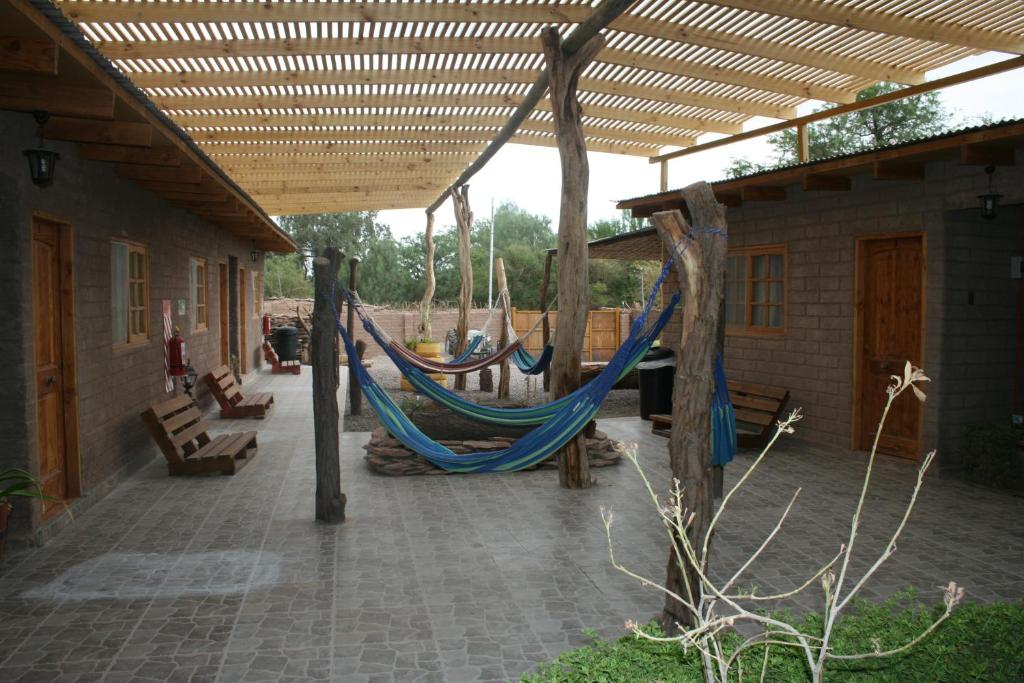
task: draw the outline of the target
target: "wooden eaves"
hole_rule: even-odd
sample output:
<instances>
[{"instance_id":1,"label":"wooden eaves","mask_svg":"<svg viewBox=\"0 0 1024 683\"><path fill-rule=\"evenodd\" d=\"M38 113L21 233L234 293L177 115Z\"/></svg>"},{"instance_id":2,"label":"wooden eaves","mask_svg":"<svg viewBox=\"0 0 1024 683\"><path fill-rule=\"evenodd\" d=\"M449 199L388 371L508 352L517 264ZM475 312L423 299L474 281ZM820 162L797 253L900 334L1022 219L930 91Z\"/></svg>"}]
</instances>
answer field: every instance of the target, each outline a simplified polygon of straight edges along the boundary
<instances>
[{"instance_id":1,"label":"wooden eaves","mask_svg":"<svg viewBox=\"0 0 1024 683\"><path fill-rule=\"evenodd\" d=\"M330 199L319 189L287 196L239 174L239 183L270 211L283 213L307 207L382 209L428 202L451 186L504 128L516 108L522 106L543 65L538 32L552 23L566 36L599 6L588 0L443 2L143 2L58 0L58 5L109 58L232 174L253 171L267 176L341 165L338 159L381 159L381 173L368 169L357 193L338 189ZM967 0L939 5L928 0L876 4L867 10L859 0L639 0L604 30L608 45L579 80L589 150L657 158L665 149L693 147L704 133L736 134L753 115L793 119L798 105L813 99L849 105L862 88L883 80L918 86L928 71L988 50L1024 54L1024 5L996 0ZM540 99L508 140L512 144L554 145L550 111ZM384 174L403 164L408 173L399 181L432 188L433 192L394 193L395 177Z\"/></svg>"},{"instance_id":2,"label":"wooden eaves","mask_svg":"<svg viewBox=\"0 0 1024 683\"><path fill-rule=\"evenodd\" d=\"M28 112L43 110L52 114L45 127L46 138L78 143L79 158L113 164L116 173L244 239L263 251L294 252L294 242L272 221L262 208L192 141L117 70L50 3L37 0L9 0L0 10L0 40L5 48L0 53L0 109Z\"/></svg>"}]
</instances>

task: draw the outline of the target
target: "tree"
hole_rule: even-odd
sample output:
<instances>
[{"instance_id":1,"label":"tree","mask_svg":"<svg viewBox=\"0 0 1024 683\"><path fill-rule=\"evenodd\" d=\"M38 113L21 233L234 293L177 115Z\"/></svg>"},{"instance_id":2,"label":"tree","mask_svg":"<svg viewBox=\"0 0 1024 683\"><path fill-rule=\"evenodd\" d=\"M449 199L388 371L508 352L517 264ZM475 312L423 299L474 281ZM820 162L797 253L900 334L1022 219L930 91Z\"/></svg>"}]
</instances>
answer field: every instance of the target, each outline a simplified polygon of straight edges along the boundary
<instances>
[{"instance_id":1,"label":"tree","mask_svg":"<svg viewBox=\"0 0 1024 683\"><path fill-rule=\"evenodd\" d=\"M265 258L264 272L264 297L311 298L313 293L312 283L306 276L298 254L278 254L268 253Z\"/></svg>"},{"instance_id":2,"label":"tree","mask_svg":"<svg viewBox=\"0 0 1024 683\"><path fill-rule=\"evenodd\" d=\"M814 160L855 153L936 135L948 128L950 117L937 92L930 92L836 117L808 125L808 141L810 158ZM797 163L797 134L795 129L788 129L780 133L769 136L768 141L773 148L775 159L766 165L742 159L733 158L725 172L728 177L737 177ZM859 92L856 100L861 101L899 90L901 86L889 83L878 83ZM821 107L815 111L825 111L830 107Z\"/></svg>"}]
</instances>

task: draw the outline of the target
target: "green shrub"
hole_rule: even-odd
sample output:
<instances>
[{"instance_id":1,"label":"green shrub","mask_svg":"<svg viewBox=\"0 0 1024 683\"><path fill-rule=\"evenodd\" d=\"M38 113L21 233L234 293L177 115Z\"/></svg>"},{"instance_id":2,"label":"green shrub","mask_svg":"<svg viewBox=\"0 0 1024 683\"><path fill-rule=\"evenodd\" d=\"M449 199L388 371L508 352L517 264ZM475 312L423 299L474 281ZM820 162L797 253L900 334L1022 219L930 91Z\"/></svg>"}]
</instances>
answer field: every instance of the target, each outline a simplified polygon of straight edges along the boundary
<instances>
[{"instance_id":1,"label":"green shrub","mask_svg":"<svg viewBox=\"0 0 1024 683\"><path fill-rule=\"evenodd\" d=\"M826 668L826 680L834 682L933 683L1024 681L1024 603L963 604L928 638L904 654L890 658L850 662L832 661ZM627 682L702 683L700 662L693 648L686 652L677 644L650 642L629 636L612 642L596 640L592 645L567 652L522 680L529 683L598 683ZM838 654L860 653L899 646L918 635L942 612L942 607L928 608L914 602L906 593L883 603L860 601L840 618L832 644ZM780 683L808 681L810 677L800 651L772 645L765 680ZM741 658L745 681L758 681L765 650L753 647ZM799 628L810 634L821 633L820 618L815 615L804 619ZM734 635L726 640L727 648L735 648L740 638Z\"/></svg>"}]
</instances>

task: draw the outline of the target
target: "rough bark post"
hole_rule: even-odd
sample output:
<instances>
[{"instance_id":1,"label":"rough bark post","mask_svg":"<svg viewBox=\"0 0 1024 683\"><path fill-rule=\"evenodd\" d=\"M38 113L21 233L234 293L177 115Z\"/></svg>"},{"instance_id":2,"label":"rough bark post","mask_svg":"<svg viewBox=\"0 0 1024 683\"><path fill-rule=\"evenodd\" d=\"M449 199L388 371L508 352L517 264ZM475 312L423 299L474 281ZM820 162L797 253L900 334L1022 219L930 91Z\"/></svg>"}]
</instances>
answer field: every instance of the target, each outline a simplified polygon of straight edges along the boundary
<instances>
[{"instance_id":1,"label":"rough bark post","mask_svg":"<svg viewBox=\"0 0 1024 683\"><path fill-rule=\"evenodd\" d=\"M542 30L541 37L548 71L550 95L556 136L561 164L561 203L558 234L558 332L552 362L552 393L557 399L580 387L581 352L585 335L589 305L589 287L587 241L587 209L589 170L577 91L578 80L582 71L605 45L600 34L588 40L578 52L568 56L562 51L558 31L553 26ZM592 483L584 435L580 433L558 452L559 480L562 487L573 489L590 487Z\"/></svg>"},{"instance_id":2,"label":"rough bark post","mask_svg":"<svg viewBox=\"0 0 1024 683\"><path fill-rule=\"evenodd\" d=\"M499 340L499 348L505 348L510 342L508 332L508 327L511 323L511 312L509 306L509 294L504 293L507 288L507 283L503 260L502 258L496 258L495 264L498 292L502 313L501 317L502 325ZM508 399L510 394L510 361L506 359L501 362L497 395L498 399Z\"/></svg>"},{"instance_id":3,"label":"rough bark post","mask_svg":"<svg viewBox=\"0 0 1024 683\"><path fill-rule=\"evenodd\" d=\"M470 250L470 239L473 217L468 198L469 186L465 185L452 191L451 196L453 201L458 232L458 258L461 281L458 302L459 314L456 330L457 340L454 349L454 355L458 356L466 349L469 326L469 316L472 303L473 277ZM457 374L455 378L455 390L466 390L466 374Z\"/></svg>"},{"instance_id":4,"label":"rough bark post","mask_svg":"<svg viewBox=\"0 0 1024 683\"><path fill-rule=\"evenodd\" d=\"M547 298L552 266L553 254L548 252L546 256L543 278L540 289L540 299L538 309L543 316L548 305ZM542 322L542 340L544 347L548 344L550 340L551 329L549 316L544 316ZM550 388L550 365L543 370L543 389L546 393Z\"/></svg>"},{"instance_id":5,"label":"rough bark post","mask_svg":"<svg viewBox=\"0 0 1024 683\"><path fill-rule=\"evenodd\" d=\"M678 252L675 271L682 293L682 333L676 353L678 360L673 392L672 429L669 444L671 472L683 487L688 511L694 515L688 537L699 555L713 512L713 467L711 463L711 403L714 386L713 365L719 346L719 320L724 292L725 259L727 247L725 213L707 183L697 183L682 190L693 222L691 229L680 211L658 212L651 218L667 250ZM698 599L700 583L692 566L680 567L674 554L670 549L665 586L680 595ZM676 624L693 625L694 621L688 609L675 600L667 598L661 618L662 626L670 633L677 631ZM719 230L721 234L708 233L708 229ZM686 250L680 252L681 244L687 244Z\"/></svg>"},{"instance_id":6,"label":"rough bark post","mask_svg":"<svg viewBox=\"0 0 1024 683\"><path fill-rule=\"evenodd\" d=\"M344 256L340 250L328 246L322 256L313 260L315 291L314 315L310 341L312 362L316 484L315 503L315 516L318 521L336 523L344 521L346 500L340 486L340 454L338 388L335 380L338 366L335 354L337 311L335 304L325 298L332 289L332 283L336 282Z\"/></svg>"},{"instance_id":7,"label":"rough bark post","mask_svg":"<svg viewBox=\"0 0 1024 683\"><path fill-rule=\"evenodd\" d=\"M433 237L434 221L434 212L428 212L426 229L424 238L425 256L425 288L423 297L420 303L420 321L417 329L418 339L432 340L431 311L432 299L435 293L436 283L434 268L435 250L435 245Z\"/></svg>"},{"instance_id":8,"label":"rough bark post","mask_svg":"<svg viewBox=\"0 0 1024 683\"><path fill-rule=\"evenodd\" d=\"M354 416L358 416L362 414L361 410L362 404L362 396L360 388L356 378L355 367L349 358L349 392L350 414ZM357 257L352 257L349 261L349 282L348 289L352 292L357 292L357 267L360 261ZM354 334L355 313L351 301L347 308L347 328L350 334Z\"/></svg>"}]
</instances>

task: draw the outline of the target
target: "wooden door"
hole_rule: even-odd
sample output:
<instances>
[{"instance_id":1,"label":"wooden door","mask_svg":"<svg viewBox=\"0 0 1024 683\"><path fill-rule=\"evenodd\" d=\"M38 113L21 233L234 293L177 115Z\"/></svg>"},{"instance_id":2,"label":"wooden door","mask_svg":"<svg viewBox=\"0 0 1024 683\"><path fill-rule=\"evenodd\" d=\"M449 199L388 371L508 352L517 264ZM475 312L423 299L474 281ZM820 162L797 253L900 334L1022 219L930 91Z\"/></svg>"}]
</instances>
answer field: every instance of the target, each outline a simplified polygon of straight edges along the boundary
<instances>
[{"instance_id":1,"label":"wooden door","mask_svg":"<svg viewBox=\"0 0 1024 683\"><path fill-rule=\"evenodd\" d=\"M65 407L65 348L62 328L65 317L62 302L61 225L36 217L33 226L32 255L32 275L34 330L38 472L44 493L61 501L69 497L69 470ZM42 503L44 516L63 506L55 500Z\"/></svg>"},{"instance_id":2,"label":"wooden door","mask_svg":"<svg viewBox=\"0 0 1024 683\"><path fill-rule=\"evenodd\" d=\"M228 296L228 269L227 264L221 262L218 266L219 284L219 319L220 341L220 361L222 365L229 365L229 319Z\"/></svg>"},{"instance_id":3,"label":"wooden door","mask_svg":"<svg viewBox=\"0 0 1024 683\"><path fill-rule=\"evenodd\" d=\"M908 359L915 366L922 365L924 298L924 245L922 236L867 239L858 242L857 258L858 278L857 307L858 320L856 378L856 448L870 449L886 398L886 391L891 375L901 375ZM908 391L893 405L879 441L879 452L915 459L919 457L921 403Z\"/></svg>"},{"instance_id":4,"label":"wooden door","mask_svg":"<svg viewBox=\"0 0 1024 683\"><path fill-rule=\"evenodd\" d=\"M247 273L244 268L239 268L238 272L239 328L240 370L241 375L247 373L248 368L247 327L246 323L248 316L246 293L247 283L246 277Z\"/></svg>"}]
</instances>

